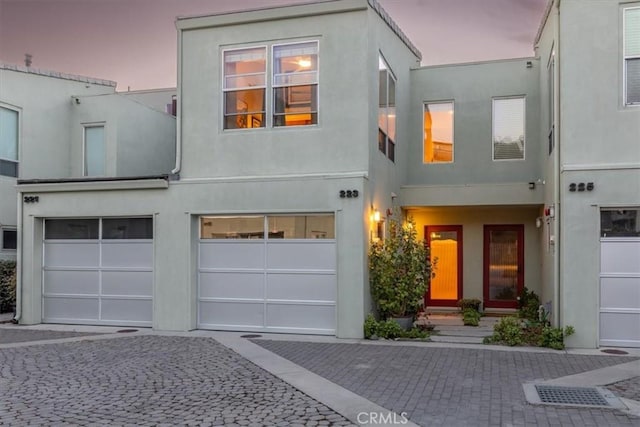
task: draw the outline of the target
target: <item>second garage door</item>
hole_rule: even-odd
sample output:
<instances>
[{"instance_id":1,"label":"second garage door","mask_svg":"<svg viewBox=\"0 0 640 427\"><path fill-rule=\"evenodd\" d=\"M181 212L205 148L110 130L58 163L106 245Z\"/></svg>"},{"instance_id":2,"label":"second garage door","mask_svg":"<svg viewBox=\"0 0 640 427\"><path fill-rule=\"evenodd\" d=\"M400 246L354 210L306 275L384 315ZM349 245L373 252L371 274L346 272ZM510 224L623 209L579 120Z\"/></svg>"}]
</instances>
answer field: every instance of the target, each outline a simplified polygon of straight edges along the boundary
<instances>
[{"instance_id":1,"label":"second garage door","mask_svg":"<svg viewBox=\"0 0 640 427\"><path fill-rule=\"evenodd\" d=\"M198 328L205 329L321 334L334 335L336 327L336 251L334 214L316 214L310 215L248 216L224 217L200 217L199 267Z\"/></svg>"},{"instance_id":2,"label":"second garage door","mask_svg":"<svg viewBox=\"0 0 640 427\"><path fill-rule=\"evenodd\" d=\"M69 219L46 219L45 226L43 260L43 322L77 324L131 326L152 326L153 254L153 222L151 218L73 218Z\"/></svg>"}]
</instances>

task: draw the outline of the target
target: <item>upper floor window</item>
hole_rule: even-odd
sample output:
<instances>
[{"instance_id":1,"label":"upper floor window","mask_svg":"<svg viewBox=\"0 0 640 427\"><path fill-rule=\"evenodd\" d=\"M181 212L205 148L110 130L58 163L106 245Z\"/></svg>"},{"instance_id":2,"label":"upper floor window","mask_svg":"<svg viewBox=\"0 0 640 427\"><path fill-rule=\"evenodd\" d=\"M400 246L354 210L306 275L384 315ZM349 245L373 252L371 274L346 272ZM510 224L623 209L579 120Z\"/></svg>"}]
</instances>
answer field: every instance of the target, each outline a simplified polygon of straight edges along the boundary
<instances>
[{"instance_id":1,"label":"upper floor window","mask_svg":"<svg viewBox=\"0 0 640 427\"><path fill-rule=\"evenodd\" d=\"M18 132L19 124L17 111L6 108L0 107L0 175L14 177L18 177Z\"/></svg>"},{"instance_id":2,"label":"upper floor window","mask_svg":"<svg viewBox=\"0 0 640 427\"><path fill-rule=\"evenodd\" d=\"M640 7L632 7L624 9L624 64L625 82L624 93L625 105L640 105Z\"/></svg>"},{"instance_id":3,"label":"upper floor window","mask_svg":"<svg viewBox=\"0 0 640 427\"><path fill-rule=\"evenodd\" d=\"M105 133L104 126L101 125L97 126L84 126L84 163L83 172L84 176L104 176L106 172L105 157Z\"/></svg>"},{"instance_id":4,"label":"upper floor window","mask_svg":"<svg viewBox=\"0 0 640 427\"><path fill-rule=\"evenodd\" d=\"M224 95L224 129L264 128L270 125L274 127L317 124L318 104L318 41L272 45L272 80L267 77L267 46L228 50L223 53L224 73L223 89ZM267 105L267 90L273 90L272 105ZM270 107L271 123L267 122Z\"/></svg>"},{"instance_id":5,"label":"upper floor window","mask_svg":"<svg viewBox=\"0 0 640 427\"><path fill-rule=\"evenodd\" d=\"M525 97L493 99L493 160L517 160L524 159L525 155Z\"/></svg>"},{"instance_id":6,"label":"upper floor window","mask_svg":"<svg viewBox=\"0 0 640 427\"><path fill-rule=\"evenodd\" d=\"M453 162L454 121L454 102L440 102L438 103L428 103L424 105L423 118L424 122L423 163L440 163Z\"/></svg>"},{"instance_id":7,"label":"upper floor window","mask_svg":"<svg viewBox=\"0 0 640 427\"><path fill-rule=\"evenodd\" d=\"M382 56L379 56L379 102L378 123L379 127L378 138L378 146L379 150L387 155L390 160L395 161L396 121L396 80L393 73Z\"/></svg>"}]
</instances>

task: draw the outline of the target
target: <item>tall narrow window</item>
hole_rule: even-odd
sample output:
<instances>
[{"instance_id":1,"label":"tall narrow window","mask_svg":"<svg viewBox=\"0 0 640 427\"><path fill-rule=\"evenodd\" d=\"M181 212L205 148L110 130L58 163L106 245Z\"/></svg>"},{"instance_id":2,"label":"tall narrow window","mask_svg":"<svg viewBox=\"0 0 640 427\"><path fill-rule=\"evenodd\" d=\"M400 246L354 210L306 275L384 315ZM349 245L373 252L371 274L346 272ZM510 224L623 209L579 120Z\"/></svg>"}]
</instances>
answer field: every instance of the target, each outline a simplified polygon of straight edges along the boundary
<instances>
[{"instance_id":1,"label":"tall narrow window","mask_svg":"<svg viewBox=\"0 0 640 427\"><path fill-rule=\"evenodd\" d=\"M106 168L105 165L105 139L104 126L88 126L84 128L84 176L104 176Z\"/></svg>"},{"instance_id":2,"label":"tall narrow window","mask_svg":"<svg viewBox=\"0 0 640 427\"><path fill-rule=\"evenodd\" d=\"M262 47L224 51L224 80L223 84L224 98L224 129L232 129L258 127L265 127L265 121L266 62L266 47Z\"/></svg>"},{"instance_id":3,"label":"tall narrow window","mask_svg":"<svg viewBox=\"0 0 640 427\"><path fill-rule=\"evenodd\" d=\"M640 105L640 7L624 8L624 45L625 97L625 105Z\"/></svg>"},{"instance_id":4,"label":"tall narrow window","mask_svg":"<svg viewBox=\"0 0 640 427\"><path fill-rule=\"evenodd\" d=\"M306 42L296 44L278 45L273 47L273 91L274 97L273 126L292 126L317 124L318 58L318 42Z\"/></svg>"},{"instance_id":5,"label":"tall narrow window","mask_svg":"<svg viewBox=\"0 0 640 427\"><path fill-rule=\"evenodd\" d=\"M548 67L548 111L549 115L548 120L549 124L548 137L548 151L549 155L553 152L555 141L554 142L555 132L555 90L554 92L555 84L554 80L555 74L555 55L552 50L551 56L549 60Z\"/></svg>"},{"instance_id":6,"label":"tall narrow window","mask_svg":"<svg viewBox=\"0 0 640 427\"><path fill-rule=\"evenodd\" d=\"M453 102L446 102L444 103L429 103L424 105L424 113L423 117L424 123L423 163L444 163L453 161L454 114L454 106Z\"/></svg>"},{"instance_id":7,"label":"tall narrow window","mask_svg":"<svg viewBox=\"0 0 640 427\"><path fill-rule=\"evenodd\" d=\"M493 99L493 160L519 160L525 158L525 97L516 97L518 98Z\"/></svg>"},{"instance_id":8,"label":"tall narrow window","mask_svg":"<svg viewBox=\"0 0 640 427\"><path fill-rule=\"evenodd\" d=\"M396 79L384 59L380 55L379 60L379 103L378 122L379 126L378 139L378 146L380 151L386 154L390 160L395 161L396 122Z\"/></svg>"},{"instance_id":9,"label":"tall narrow window","mask_svg":"<svg viewBox=\"0 0 640 427\"><path fill-rule=\"evenodd\" d=\"M0 175L14 177L18 177L18 112L10 109L0 107Z\"/></svg>"}]
</instances>

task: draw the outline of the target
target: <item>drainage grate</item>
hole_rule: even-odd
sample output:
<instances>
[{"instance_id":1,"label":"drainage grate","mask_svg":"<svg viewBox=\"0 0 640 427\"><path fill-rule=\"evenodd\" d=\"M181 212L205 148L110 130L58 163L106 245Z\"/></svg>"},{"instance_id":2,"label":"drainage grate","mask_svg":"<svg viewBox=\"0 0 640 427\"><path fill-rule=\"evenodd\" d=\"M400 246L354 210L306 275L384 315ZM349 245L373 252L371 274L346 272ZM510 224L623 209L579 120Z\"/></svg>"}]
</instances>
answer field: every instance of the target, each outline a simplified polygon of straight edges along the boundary
<instances>
[{"instance_id":1,"label":"drainage grate","mask_svg":"<svg viewBox=\"0 0 640 427\"><path fill-rule=\"evenodd\" d=\"M601 350L601 352L609 354L624 355L630 354L627 351L615 349L605 349Z\"/></svg>"},{"instance_id":2,"label":"drainage grate","mask_svg":"<svg viewBox=\"0 0 640 427\"><path fill-rule=\"evenodd\" d=\"M607 389L600 387L579 387L528 383L523 385L526 398L529 403L536 404L551 405L593 407L624 409L625 405L612 393Z\"/></svg>"},{"instance_id":3,"label":"drainage grate","mask_svg":"<svg viewBox=\"0 0 640 427\"><path fill-rule=\"evenodd\" d=\"M242 335L241 338L245 338L249 339L254 338L261 338L262 336L263 335L253 334L249 334L245 335Z\"/></svg>"},{"instance_id":4,"label":"drainage grate","mask_svg":"<svg viewBox=\"0 0 640 427\"><path fill-rule=\"evenodd\" d=\"M594 388L580 387L549 386L547 385L536 385L536 389L540 398L543 403L575 405L604 406L610 406L606 399Z\"/></svg>"}]
</instances>

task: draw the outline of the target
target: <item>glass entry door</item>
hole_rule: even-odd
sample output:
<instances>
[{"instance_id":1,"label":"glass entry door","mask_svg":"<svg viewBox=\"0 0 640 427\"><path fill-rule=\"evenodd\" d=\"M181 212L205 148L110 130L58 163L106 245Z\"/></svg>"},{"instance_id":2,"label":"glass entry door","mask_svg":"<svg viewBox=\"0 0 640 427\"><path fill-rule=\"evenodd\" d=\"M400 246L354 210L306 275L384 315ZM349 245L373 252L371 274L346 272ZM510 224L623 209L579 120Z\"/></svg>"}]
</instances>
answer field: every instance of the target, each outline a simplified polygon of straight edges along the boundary
<instances>
[{"instance_id":1,"label":"glass entry door","mask_svg":"<svg viewBox=\"0 0 640 427\"><path fill-rule=\"evenodd\" d=\"M458 225L449 225L445 226L425 226L425 237L430 249L431 260L436 260L435 277L432 278L427 292L425 304L428 306L456 306L457 302L462 296L462 226Z\"/></svg>"},{"instance_id":2,"label":"glass entry door","mask_svg":"<svg viewBox=\"0 0 640 427\"><path fill-rule=\"evenodd\" d=\"M517 308L517 298L523 288L524 282L524 225L484 225L484 279L484 306L490 308Z\"/></svg>"}]
</instances>

